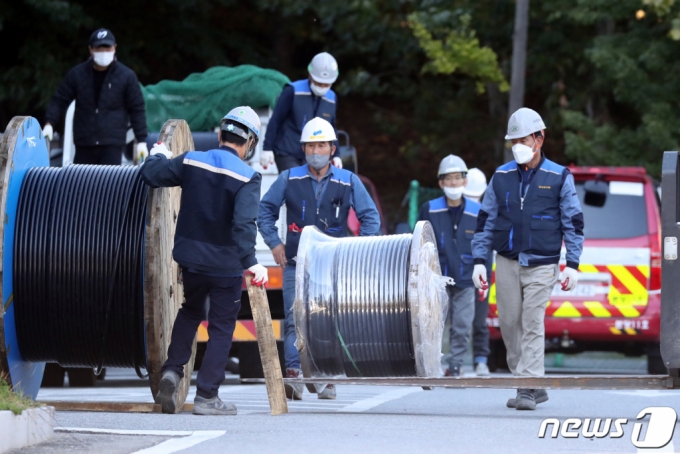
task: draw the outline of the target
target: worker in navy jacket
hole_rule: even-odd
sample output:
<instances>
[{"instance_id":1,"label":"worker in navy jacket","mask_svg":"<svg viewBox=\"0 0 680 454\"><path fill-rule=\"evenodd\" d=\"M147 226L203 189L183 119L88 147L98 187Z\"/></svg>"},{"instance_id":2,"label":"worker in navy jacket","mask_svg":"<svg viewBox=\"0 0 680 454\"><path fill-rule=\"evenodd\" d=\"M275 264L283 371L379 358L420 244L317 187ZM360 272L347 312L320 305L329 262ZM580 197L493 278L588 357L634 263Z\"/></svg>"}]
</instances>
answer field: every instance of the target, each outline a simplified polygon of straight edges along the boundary
<instances>
[{"instance_id":1,"label":"worker in navy jacket","mask_svg":"<svg viewBox=\"0 0 680 454\"><path fill-rule=\"evenodd\" d=\"M308 164L283 171L262 199L258 226L265 243L271 248L276 262L284 268L283 291L285 317L284 324L284 348L287 377L294 378L301 377L300 360L297 348L293 309L295 293L296 256L301 233L305 226L313 225L329 236L342 237L347 236L347 222L350 208L354 208L361 225L360 236L372 236L378 234L380 227L379 214L373 201L358 177L350 172L330 165L330 158L335 148L336 133L330 123L320 118L314 118L305 125L300 140ZM286 221L287 231L285 246L280 238L275 224L284 202L286 206L287 217ZM303 386L285 384L288 399L302 399ZM336 392L333 385L328 385L318 396L322 399L335 399Z\"/></svg>"},{"instance_id":2,"label":"worker in navy jacket","mask_svg":"<svg viewBox=\"0 0 680 454\"><path fill-rule=\"evenodd\" d=\"M435 232L442 275L453 278L455 285L450 289L449 316L451 321L449 367L444 373L448 376L460 376L464 357L466 353L475 311L475 289L472 281L473 261L471 242L477 223L477 217L480 205L474 201L463 197L464 188L467 183L467 166L459 156L449 155L441 161L438 172L439 184L446 195L428 202L421 207L419 219L430 221Z\"/></svg>"},{"instance_id":3,"label":"worker in navy jacket","mask_svg":"<svg viewBox=\"0 0 680 454\"><path fill-rule=\"evenodd\" d=\"M545 134L545 125L538 112L522 107L509 118L506 140L512 141L515 160L507 163L497 169L490 182L484 197L473 242L474 270L472 275L476 287L483 289L488 288L487 267L488 254L491 249L496 250L496 272L495 276L499 324L507 352L508 367L515 376L544 376L544 320L546 306L559 276L562 290L569 291L575 287L578 279L577 272L584 239L584 220L573 177L568 169L545 158L542 150ZM506 406L520 410L535 410L536 404L549 400L546 390L518 389L516 398L509 399ZM566 266L560 275L560 263L563 241L566 248Z\"/></svg>"},{"instance_id":4,"label":"worker in navy jacket","mask_svg":"<svg viewBox=\"0 0 680 454\"><path fill-rule=\"evenodd\" d=\"M210 297L208 334L209 339L202 364L198 374L196 396L192 413L204 415L233 415L238 411L233 404L222 402L217 393L223 380L237 317L241 304L243 273L245 269L254 275L253 284L264 285L267 281L267 269L256 262L255 249L261 176L242 161L252 158L260 133L260 118L250 107L238 107L229 112L221 122L219 148L205 152L191 151L173 158L163 143L154 145L150 156L141 168L142 179L152 187L166 187L181 186L182 191L174 241L173 258L181 266L185 301L177 314L156 401L165 413L178 412L178 388L186 363L191 359L192 347L199 324L205 319L205 300Z\"/></svg>"},{"instance_id":5,"label":"worker in navy jacket","mask_svg":"<svg viewBox=\"0 0 680 454\"><path fill-rule=\"evenodd\" d=\"M308 67L308 78L289 83L283 90L280 95L268 124L262 151L260 157L260 164L266 169L275 161L279 172L305 164L305 154L300 148L299 141L302 130L307 122L316 117L327 120L335 130L337 98L335 92L330 88L339 75L337 62L330 53L323 52L314 57ZM342 168L342 162L336 149L332 156L332 165Z\"/></svg>"}]
</instances>

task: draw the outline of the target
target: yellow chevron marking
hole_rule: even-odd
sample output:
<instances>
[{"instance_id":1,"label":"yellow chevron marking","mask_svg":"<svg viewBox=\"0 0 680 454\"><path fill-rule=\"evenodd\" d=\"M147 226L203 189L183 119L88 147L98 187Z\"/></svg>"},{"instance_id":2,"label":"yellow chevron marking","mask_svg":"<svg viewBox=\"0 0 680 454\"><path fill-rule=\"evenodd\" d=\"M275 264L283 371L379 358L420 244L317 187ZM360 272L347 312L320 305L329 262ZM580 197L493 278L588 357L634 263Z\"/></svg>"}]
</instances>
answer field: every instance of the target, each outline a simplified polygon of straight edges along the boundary
<instances>
[{"instance_id":1,"label":"yellow chevron marking","mask_svg":"<svg viewBox=\"0 0 680 454\"><path fill-rule=\"evenodd\" d=\"M599 273L599 271L594 265L584 264L580 264L579 267L579 271L583 273Z\"/></svg>"},{"instance_id":2,"label":"yellow chevron marking","mask_svg":"<svg viewBox=\"0 0 680 454\"><path fill-rule=\"evenodd\" d=\"M622 333L622 331L614 327L609 327L611 333L615 335L621 335Z\"/></svg>"},{"instance_id":3,"label":"yellow chevron marking","mask_svg":"<svg viewBox=\"0 0 680 454\"><path fill-rule=\"evenodd\" d=\"M635 335L638 333L632 328L625 328L624 331L629 335Z\"/></svg>"},{"instance_id":4,"label":"yellow chevron marking","mask_svg":"<svg viewBox=\"0 0 680 454\"><path fill-rule=\"evenodd\" d=\"M609 265L607 267L613 275L617 277L622 284L628 289L631 294L636 295L647 295L647 290L626 268L622 265Z\"/></svg>"},{"instance_id":5,"label":"yellow chevron marking","mask_svg":"<svg viewBox=\"0 0 680 454\"><path fill-rule=\"evenodd\" d=\"M589 310L594 317L599 318L606 318L612 316L610 312L599 302L583 302L584 306Z\"/></svg>"},{"instance_id":6,"label":"yellow chevron marking","mask_svg":"<svg viewBox=\"0 0 680 454\"><path fill-rule=\"evenodd\" d=\"M237 322L233 335L233 340L244 341L251 341L256 340L256 337L247 329L240 323Z\"/></svg>"},{"instance_id":7,"label":"yellow chevron marking","mask_svg":"<svg viewBox=\"0 0 680 454\"><path fill-rule=\"evenodd\" d=\"M574 307L572 303L567 301L562 303L560 307L554 312L552 316L562 318L578 318L582 317L579 311Z\"/></svg>"},{"instance_id":8,"label":"yellow chevron marking","mask_svg":"<svg viewBox=\"0 0 680 454\"><path fill-rule=\"evenodd\" d=\"M638 317L640 316L640 312L634 307L630 306L620 305L621 306L616 306L619 311L621 312L624 317L629 318L633 318Z\"/></svg>"},{"instance_id":9,"label":"yellow chevron marking","mask_svg":"<svg viewBox=\"0 0 680 454\"><path fill-rule=\"evenodd\" d=\"M207 342L209 337L208 334L206 326L205 328L201 323L198 328L197 337L197 341L200 342Z\"/></svg>"},{"instance_id":10,"label":"yellow chevron marking","mask_svg":"<svg viewBox=\"0 0 680 454\"><path fill-rule=\"evenodd\" d=\"M638 265L637 267L640 272L647 278L649 278L650 274L650 267L647 265Z\"/></svg>"}]
</instances>

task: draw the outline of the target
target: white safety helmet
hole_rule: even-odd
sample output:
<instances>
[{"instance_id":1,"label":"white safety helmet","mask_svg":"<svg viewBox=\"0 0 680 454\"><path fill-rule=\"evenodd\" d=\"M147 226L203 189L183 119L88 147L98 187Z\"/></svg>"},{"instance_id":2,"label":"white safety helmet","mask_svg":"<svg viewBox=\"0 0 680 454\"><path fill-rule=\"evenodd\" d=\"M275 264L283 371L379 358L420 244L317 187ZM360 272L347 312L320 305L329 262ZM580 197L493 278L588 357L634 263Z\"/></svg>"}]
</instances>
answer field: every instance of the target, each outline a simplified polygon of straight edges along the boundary
<instances>
[{"instance_id":1,"label":"white safety helmet","mask_svg":"<svg viewBox=\"0 0 680 454\"><path fill-rule=\"evenodd\" d=\"M300 142L302 143L317 142L332 142L337 140L335 131L332 125L326 120L319 117L316 117L306 123L302 131Z\"/></svg>"},{"instance_id":2,"label":"white safety helmet","mask_svg":"<svg viewBox=\"0 0 680 454\"><path fill-rule=\"evenodd\" d=\"M249 160L254 154L260 138L261 123L259 115L251 108L247 106L241 106L233 109L222 119L220 129L234 134L248 141L252 138L254 139L250 147L246 152L244 160ZM240 128L236 125L232 123L228 123L230 120L244 126L244 128Z\"/></svg>"},{"instance_id":3,"label":"white safety helmet","mask_svg":"<svg viewBox=\"0 0 680 454\"><path fill-rule=\"evenodd\" d=\"M308 71L314 81L325 84L331 84L335 82L339 74L338 65L334 57L326 52L318 54L313 58L308 67Z\"/></svg>"},{"instance_id":4,"label":"white safety helmet","mask_svg":"<svg viewBox=\"0 0 680 454\"><path fill-rule=\"evenodd\" d=\"M467 176L468 182L464 189L463 193L465 196L477 198L481 197L484 193L487 187L487 182L485 174L477 168L473 168L468 170Z\"/></svg>"},{"instance_id":5,"label":"white safety helmet","mask_svg":"<svg viewBox=\"0 0 680 454\"><path fill-rule=\"evenodd\" d=\"M438 178L443 178L447 174L459 172L466 176L468 171L467 167L465 163L460 157L453 155L449 155L441 161L439 166L438 173Z\"/></svg>"},{"instance_id":6,"label":"white safety helmet","mask_svg":"<svg viewBox=\"0 0 680 454\"><path fill-rule=\"evenodd\" d=\"M519 139L530 135L536 132L546 129L546 127L540 115L534 110L527 108L521 108L514 112L511 116L508 123L507 135L505 136L505 140Z\"/></svg>"}]
</instances>

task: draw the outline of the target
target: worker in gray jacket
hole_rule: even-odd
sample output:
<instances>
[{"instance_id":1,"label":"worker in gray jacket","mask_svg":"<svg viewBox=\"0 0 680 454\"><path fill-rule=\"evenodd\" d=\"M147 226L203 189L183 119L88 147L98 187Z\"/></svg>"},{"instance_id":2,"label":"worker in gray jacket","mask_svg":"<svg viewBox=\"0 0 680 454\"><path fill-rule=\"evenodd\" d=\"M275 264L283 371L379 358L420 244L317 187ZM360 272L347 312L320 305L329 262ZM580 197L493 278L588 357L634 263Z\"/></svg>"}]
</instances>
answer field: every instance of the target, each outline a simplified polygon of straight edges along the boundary
<instances>
[{"instance_id":1,"label":"worker in gray jacket","mask_svg":"<svg viewBox=\"0 0 680 454\"><path fill-rule=\"evenodd\" d=\"M527 108L521 108L512 115L509 121L506 140L512 140L514 160L498 168L492 178L482 204L472 245L474 261L473 282L478 289L488 289L487 264L489 250L497 250L496 265L497 304L501 333L507 349L507 359L510 370L516 376L544 376L544 319L546 304L559 277L563 291L573 290L578 280L577 271L582 250L584 221L573 177L568 169L545 158L541 148L544 143L545 125L539 113ZM537 403L548 401L546 390L518 389L517 397L508 401L507 406L521 410L534 410ZM560 275L560 257L563 240L566 246L566 266Z\"/></svg>"}]
</instances>

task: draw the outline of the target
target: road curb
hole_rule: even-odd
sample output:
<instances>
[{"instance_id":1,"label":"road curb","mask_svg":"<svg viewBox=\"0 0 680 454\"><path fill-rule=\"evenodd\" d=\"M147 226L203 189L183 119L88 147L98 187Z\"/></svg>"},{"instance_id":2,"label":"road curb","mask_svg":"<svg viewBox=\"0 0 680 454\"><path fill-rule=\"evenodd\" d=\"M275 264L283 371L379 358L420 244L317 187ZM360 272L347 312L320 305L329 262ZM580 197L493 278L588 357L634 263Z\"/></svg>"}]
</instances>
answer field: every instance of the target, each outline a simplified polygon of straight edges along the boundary
<instances>
[{"instance_id":1,"label":"road curb","mask_svg":"<svg viewBox=\"0 0 680 454\"><path fill-rule=\"evenodd\" d=\"M19 415L15 415L12 411L0 411L0 454L13 449L18 449L44 442L53 436L55 420L54 419L54 407L42 407L25 410Z\"/></svg>"}]
</instances>

